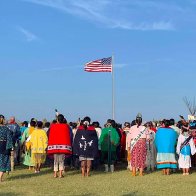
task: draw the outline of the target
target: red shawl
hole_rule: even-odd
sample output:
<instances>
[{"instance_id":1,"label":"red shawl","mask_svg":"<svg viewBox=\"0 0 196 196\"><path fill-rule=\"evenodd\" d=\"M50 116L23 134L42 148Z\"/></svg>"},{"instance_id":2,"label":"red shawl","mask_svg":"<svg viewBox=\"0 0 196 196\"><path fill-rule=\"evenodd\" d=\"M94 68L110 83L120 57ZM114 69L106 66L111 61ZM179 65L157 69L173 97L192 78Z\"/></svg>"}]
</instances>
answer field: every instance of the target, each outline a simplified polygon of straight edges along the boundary
<instances>
[{"instance_id":1,"label":"red shawl","mask_svg":"<svg viewBox=\"0 0 196 196\"><path fill-rule=\"evenodd\" d=\"M48 154L71 154L72 152L71 140L70 133L70 129L68 125L66 124L62 124L56 123L58 124L52 124L50 128L49 134L48 145Z\"/></svg>"}]
</instances>

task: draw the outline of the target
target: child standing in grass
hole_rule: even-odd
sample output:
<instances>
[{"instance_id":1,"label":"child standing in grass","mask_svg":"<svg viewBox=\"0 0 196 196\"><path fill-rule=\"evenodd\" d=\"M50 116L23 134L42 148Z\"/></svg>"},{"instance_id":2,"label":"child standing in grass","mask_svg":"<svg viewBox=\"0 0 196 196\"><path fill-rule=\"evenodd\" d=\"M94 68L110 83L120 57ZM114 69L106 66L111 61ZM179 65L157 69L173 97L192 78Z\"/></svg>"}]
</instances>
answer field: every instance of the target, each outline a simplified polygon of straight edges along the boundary
<instances>
[{"instance_id":1,"label":"child standing in grass","mask_svg":"<svg viewBox=\"0 0 196 196\"><path fill-rule=\"evenodd\" d=\"M192 154L193 156L196 152L196 149L193 140L193 138L189 133L188 125L184 125L186 126L182 126L182 132L179 137L178 139L177 148L177 153L179 154L179 158L178 162L179 164L179 168L182 168L183 172L183 175L189 175L189 171L191 166L191 159L190 155Z\"/></svg>"}]
</instances>

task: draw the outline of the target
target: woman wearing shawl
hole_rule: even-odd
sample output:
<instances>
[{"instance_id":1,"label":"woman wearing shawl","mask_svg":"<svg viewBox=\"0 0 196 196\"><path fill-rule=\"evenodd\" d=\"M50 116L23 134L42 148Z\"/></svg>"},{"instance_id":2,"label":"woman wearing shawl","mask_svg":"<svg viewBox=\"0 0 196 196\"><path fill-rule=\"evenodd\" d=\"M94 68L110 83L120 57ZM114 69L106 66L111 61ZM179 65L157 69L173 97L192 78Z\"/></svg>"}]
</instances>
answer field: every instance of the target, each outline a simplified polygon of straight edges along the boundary
<instances>
[{"instance_id":1,"label":"woman wearing shawl","mask_svg":"<svg viewBox=\"0 0 196 196\"><path fill-rule=\"evenodd\" d=\"M148 137L146 127L141 125L142 121L142 117L140 113L136 117L136 125L132 126L130 130L130 134L128 136L128 149L131 154L131 160L132 172L132 176L136 176L136 168L139 168L140 172L139 176L143 176L143 171L146 165L145 166L147 151L146 144L146 140Z\"/></svg>"},{"instance_id":2,"label":"woman wearing shawl","mask_svg":"<svg viewBox=\"0 0 196 196\"><path fill-rule=\"evenodd\" d=\"M105 172L108 172L110 168L111 173L112 172L114 172L114 164L117 158L117 154L116 153L117 147L120 141L120 138L118 133L115 127L116 127L116 124L114 120L111 120L109 119L106 124L106 127L103 129L102 130L101 136L99 141L101 148L101 158L105 165Z\"/></svg>"},{"instance_id":3,"label":"woman wearing shawl","mask_svg":"<svg viewBox=\"0 0 196 196\"><path fill-rule=\"evenodd\" d=\"M37 122L37 127L30 136L31 149L32 157L32 162L34 162L35 166L35 173L39 173L40 172L41 164L43 164L45 162L46 156L46 151L48 139L46 134L45 130L42 129L43 125L44 124L40 121Z\"/></svg>"},{"instance_id":4,"label":"woman wearing shawl","mask_svg":"<svg viewBox=\"0 0 196 196\"><path fill-rule=\"evenodd\" d=\"M165 175L169 175L170 173L170 169L176 169L177 167L177 162L175 156L175 147L177 139L177 132L173 129L169 127L170 125L170 121L168 120L164 120L162 123L162 127L158 128L158 129L155 136L155 143L157 150L157 168L159 169L163 169L163 174Z\"/></svg>"},{"instance_id":5,"label":"woman wearing shawl","mask_svg":"<svg viewBox=\"0 0 196 196\"><path fill-rule=\"evenodd\" d=\"M11 150L13 146L12 138L12 134L10 130L3 124L5 124L5 120L3 115L0 115L0 182L2 182L3 174L7 171L11 171L10 154Z\"/></svg>"},{"instance_id":6,"label":"woman wearing shawl","mask_svg":"<svg viewBox=\"0 0 196 196\"><path fill-rule=\"evenodd\" d=\"M29 137L33 132L35 130L36 122L32 120L30 123L30 127L26 129L25 130L23 133L21 140L22 147L24 155L24 157L23 164L27 166L29 166L29 170L31 170L31 167L35 166L34 165L34 164L31 158L31 149L29 139Z\"/></svg>"},{"instance_id":7,"label":"woman wearing shawl","mask_svg":"<svg viewBox=\"0 0 196 196\"><path fill-rule=\"evenodd\" d=\"M83 177L87 176L88 177L89 176L92 163L92 159L93 160L97 157L98 153L98 139L97 134L95 128L91 125L90 124L91 119L89 117L85 117L82 121L81 125L79 126L74 139L73 148L74 155L80 156L79 157L80 162L81 160L81 167L82 175Z\"/></svg>"},{"instance_id":8,"label":"woman wearing shawl","mask_svg":"<svg viewBox=\"0 0 196 196\"><path fill-rule=\"evenodd\" d=\"M178 162L179 164L179 168L182 168L183 172L183 175L189 175L189 171L191 166L191 158L190 156L195 154L196 152L195 144L194 143L193 138L190 134L188 129L188 123L187 126L182 126L181 131L182 129L182 133L179 136L177 145L177 149L176 150L178 155L179 153L179 158Z\"/></svg>"},{"instance_id":9,"label":"woman wearing shawl","mask_svg":"<svg viewBox=\"0 0 196 196\"><path fill-rule=\"evenodd\" d=\"M64 165L65 155L71 155L72 153L71 138L70 133L70 129L69 125L65 123L65 119L63 115L62 114L58 114L57 119L57 123L53 123L50 127L50 128L48 132L48 149L47 151L48 155L53 155L54 157L54 177L57 178L57 173L59 170L59 178L61 178L63 177Z\"/></svg>"}]
</instances>

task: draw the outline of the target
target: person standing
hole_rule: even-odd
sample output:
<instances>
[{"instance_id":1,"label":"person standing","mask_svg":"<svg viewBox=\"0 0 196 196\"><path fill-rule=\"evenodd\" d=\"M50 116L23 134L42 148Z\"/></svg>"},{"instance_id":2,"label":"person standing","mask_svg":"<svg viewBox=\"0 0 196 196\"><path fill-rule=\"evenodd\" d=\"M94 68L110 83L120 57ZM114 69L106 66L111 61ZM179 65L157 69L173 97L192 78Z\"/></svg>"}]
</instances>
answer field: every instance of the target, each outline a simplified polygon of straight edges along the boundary
<instances>
[{"instance_id":1,"label":"person standing","mask_svg":"<svg viewBox=\"0 0 196 196\"><path fill-rule=\"evenodd\" d=\"M3 178L3 174L7 171L11 171L10 154L11 150L13 146L12 134L10 129L8 129L5 125L5 119L3 115L0 115L0 182L2 182Z\"/></svg>"},{"instance_id":2,"label":"person standing","mask_svg":"<svg viewBox=\"0 0 196 196\"><path fill-rule=\"evenodd\" d=\"M121 135L120 140L120 161L125 161L126 159L126 134L122 127L122 124L118 124L117 127L120 131Z\"/></svg>"},{"instance_id":3,"label":"person standing","mask_svg":"<svg viewBox=\"0 0 196 196\"><path fill-rule=\"evenodd\" d=\"M93 125L95 129L97 134L98 140L98 156L94 159L93 164L93 169L97 169L99 167L100 163L101 147L100 149L99 141L101 134L101 132L102 130L98 121L96 121L92 123L92 127Z\"/></svg>"},{"instance_id":4,"label":"person standing","mask_svg":"<svg viewBox=\"0 0 196 196\"><path fill-rule=\"evenodd\" d=\"M150 172L150 170L153 171L155 170L156 162L156 149L154 144L155 136L155 132L157 132L153 129L153 125L152 122L148 122L147 124L146 122L147 132L148 130L147 134L148 132L148 138L146 143L147 147L147 154L146 161L147 171Z\"/></svg>"},{"instance_id":5,"label":"person standing","mask_svg":"<svg viewBox=\"0 0 196 196\"><path fill-rule=\"evenodd\" d=\"M181 130L176 126L175 125L175 120L174 119L170 119L170 127L176 131L178 135L179 136L181 132Z\"/></svg>"},{"instance_id":6,"label":"person standing","mask_svg":"<svg viewBox=\"0 0 196 196\"><path fill-rule=\"evenodd\" d=\"M14 165L16 164L20 164L20 138L21 134L20 130L20 126L16 123L15 118L13 115L11 118L10 116L9 124L8 122L7 127L11 130L13 137L12 135L13 141L13 155L11 152L11 164L12 170L14 169Z\"/></svg>"},{"instance_id":7,"label":"person standing","mask_svg":"<svg viewBox=\"0 0 196 196\"><path fill-rule=\"evenodd\" d=\"M73 122L73 124L72 122L70 126L72 129L73 141L76 134L77 130L77 123Z\"/></svg>"},{"instance_id":8,"label":"person standing","mask_svg":"<svg viewBox=\"0 0 196 196\"><path fill-rule=\"evenodd\" d=\"M21 140L22 147L24 156L23 163L24 165L29 166L29 170L31 170L34 165L33 161L32 163L31 154L32 156L31 149L29 139L28 139L31 134L32 134L35 129L36 123L34 120L31 120L30 125L30 127L26 129L25 130L23 133Z\"/></svg>"},{"instance_id":9,"label":"person standing","mask_svg":"<svg viewBox=\"0 0 196 196\"><path fill-rule=\"evenodd\" d=\"M73 149L74 155L75 155L79 156L79 160L81 163L81 167L82 175L83 177L87 176L87 178L90 174L90 171L92 163L93 160L97 157L98 153L98 139L96 131L94 127L90 124L91 120L90 117L86 116L82 121L80 126L79 126L74 139L73 145Z\"/></svg>"},{"instance_id":10,"label":"person standing","mask_svg":"<svg viewBox=\"0 0 196 196\"><path fill-rule=\"evenodd\" d=\"M43 164L45 162L46 156L46 152L48 140L46 132L42 129L43 127L43 122L39 121L37 122L37 126L36 128L30 136L31 149L32 157L32 161L34 162L35 166L35 173L39 173L40 172L41 164Z\"/></svg>"},{"instance_id":11,"label":"person standing","mask_svg":"<svg viewBox=\"0 0 196 196\"><path fill-rule=\"evenodd\" d=\"M192 126L188 129L190 129L191 135L193 138L194 145L196 146L196 126ZM196 154L195 154L191 156L191 160L192 168L195 168L196 166Z\"/></svg>"},{"instance_id":12,"label":"person standing","mask_svg":"<svg viewBox=\"0 0 196 196\"><path fill-rule=\"evenodd\" d=\"M170 121L168 120L163 120L162 123L162 127L159 127L156 133L155 138L155 143L157 151L157 168L159 169L163 169L163 175L169 175L170 173L170 169L177 169L177 163L175 155L176 149L175 144L176 146L177 136L178 138L177 132L173 129L169 127L170 125Z\"/></svg>"},{"instance_id":13,"label":"person standing","mask_svg":"<svg viewBox=\"0 0 196 196\"><path fill-rule=\"evenodd\" d=\"M65 155L71 155L72 153L71 139L70 132L70 127L66 124L64 123L65 121L64 115L60 114L57 117L57 123L53 124L52 123L48 132L48 146L47 151L48 155L53 155L54 157L54 177L57 178L58 176L58 170L59 172L59 178L62 178L63 176Z\"/></svg>"},{"instance_id":14,"label":"person standing","mask_svg":"<svg viewBox=\"0 0 196 196\"><path fill-rule=\"evenodd\" d=\"M43 130L45 130L46 133L46 135L50 127L50 122L45 122Z\"/></svg>"},{"instance_id":15,"label":"person standing","mask_svg":"<svg viewBox=\"0 0 196 196\"><path fill-rule=\"evenodd\" d=\"M131 172L132 170L132 168L130 164L131 160L131 155L129 150L128 152L128 140L130 132L131 124L129 122L125 122L124 124L123 131L125 132L126 136L126 148L125 146L126 154L127 166L127 170L128 168Z\"/></svg>"},{"instance_id":16,"label":"person standing","mask_svg":"<svg viewBox=\"0 0 196 196\"><path fill-rule=\"evenodd\" d=\"M113 120L108 119L107 124L106 122L106 127L102 129L102 131L101 136L99 141L101 148L101 159L104 163L105 167L105 172L108 172L110 168L111 173L112 172L114 172L114 164L117 159L117 155L116 151L118 146L120 142L120 138L118 133L115 127L116 127L116 122Z\"/></svg>"},{"instance_id":17,"label":"person standing","mask_svg":"<svg viewBox=\"0 0 196 196\"><path fill-rule=\"evenodd\" d=\"M132 176L136 176L136 170L138 167L140 172L139 175L142 176L143 176L143 171L146 166L145 162L146 162L147 149L146 146L146 140L148 139L148 135L146 127L142 125L142 115L139 113L136 117L136 125L132 126L130 130L130 133L128 137L128 150L130 151L131 155L131 156Z\"/></svg>"},{"instance_id":18,"label":"person standing","mask_svg":"<svg viewBox=\"0 0 196 196\"><path fill-rule=\"evenodd\" d=\"M24 121L21 126L20 129L21 134L20 139L20 141L24 132L28 127L28 122L26 121Z\"/></svg>"},{"instance_id":19,"label":"person standing","mask_svg":"<svg viewBox=\"0 0 196 196\"><path fill-rule=\"evenodd\" d=\"M188 125L186 126L182 126L182 132L178 138L178 141L176 151L178 155L179 153L179 161L178 159L179 166L183 171L183 175L189 175L189 171L191 166L191 158L190 156L195 154L196 152L196 148L194 143L193 138L191 134L189 134Z\"/></svg>"}]
</instances>

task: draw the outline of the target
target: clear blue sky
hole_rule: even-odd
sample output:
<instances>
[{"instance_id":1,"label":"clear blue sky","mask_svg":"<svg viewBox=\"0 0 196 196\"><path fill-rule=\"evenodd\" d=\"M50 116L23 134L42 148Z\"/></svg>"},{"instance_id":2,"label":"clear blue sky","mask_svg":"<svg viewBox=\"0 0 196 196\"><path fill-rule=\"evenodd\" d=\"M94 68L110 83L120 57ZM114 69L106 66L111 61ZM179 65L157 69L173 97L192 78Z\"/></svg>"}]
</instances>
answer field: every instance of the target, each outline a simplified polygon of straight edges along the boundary
<instances>
[{"instance_id":1,"label":"clear blue sky","mask_svg":"<svg viewBox=\"0 0 196 196\"><path fill-rule=\"evenodd\" d=\"M187 117L188 111L182 100L185 95L192 100L195 95L196 55L196 0L0 0L0 71L1 90L0 99L0 112L7 117L14 115L20 120L25 120L34 117L41 119L46 118L50 120L54 117L54 109L56 108L65 115L69 122L88 115L94 120L104 121L112 116L111 73L90 73L82 71L84 64L89 61L114 55L115 67L116 120L120 122L131 121L138 112L142 112L144 120L167 118L173 118L178 119L178 115L181 114Z\"/></svg>"}]
</instances>

